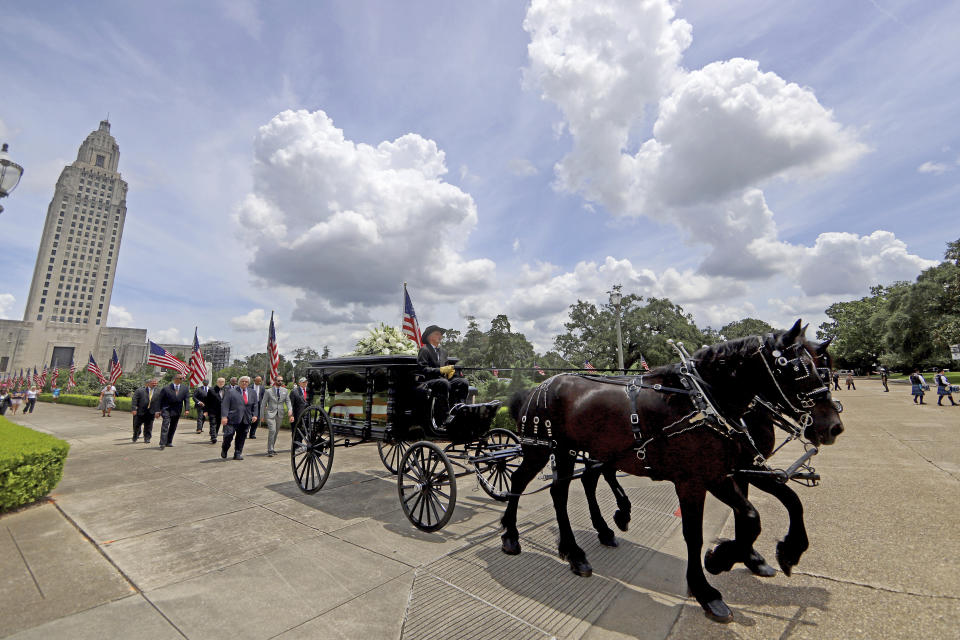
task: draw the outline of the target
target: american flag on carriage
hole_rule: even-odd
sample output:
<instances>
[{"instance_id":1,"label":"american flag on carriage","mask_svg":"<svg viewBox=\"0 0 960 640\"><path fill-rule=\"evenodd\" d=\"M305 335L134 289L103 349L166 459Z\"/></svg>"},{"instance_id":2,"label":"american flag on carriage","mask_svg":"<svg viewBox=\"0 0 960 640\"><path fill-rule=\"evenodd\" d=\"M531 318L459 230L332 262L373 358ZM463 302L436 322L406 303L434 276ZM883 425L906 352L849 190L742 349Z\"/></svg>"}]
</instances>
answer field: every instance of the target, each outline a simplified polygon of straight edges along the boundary
<instances>
[{"instance_id":1,"label":"american flag on carriage","mask_svg":"<svg viewBox=\"0 0 960 640\"><path fill-rule=\"evenodd\" d=\"M596 370L596 368L588 361L584 361L584 369L592 371Z\"/></svg>"},{"instance_id":2,"label":"american flag on carriage","mask_svg":"<svg viewBox=\"0 0 960 640\"><path fill-rule=\"evenodd\" d=\"M402 320L402 333L416 343L417 347L422 347L423 345L421 332L412 302L406 287L406 283L404 283L404 310Z\"/></svg>"}]
</instances>

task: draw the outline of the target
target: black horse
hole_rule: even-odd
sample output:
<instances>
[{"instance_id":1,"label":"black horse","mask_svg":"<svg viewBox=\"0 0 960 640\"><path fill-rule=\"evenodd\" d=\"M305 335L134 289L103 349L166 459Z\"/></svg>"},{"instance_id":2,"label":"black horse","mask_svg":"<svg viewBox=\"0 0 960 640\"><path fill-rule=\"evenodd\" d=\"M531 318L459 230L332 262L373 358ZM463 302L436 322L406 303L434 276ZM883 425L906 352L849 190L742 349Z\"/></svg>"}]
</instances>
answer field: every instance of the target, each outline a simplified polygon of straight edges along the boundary
<instances>
[{"instance_id":1,"label":"black horse","mask_svg":"<svg viewBox=\"0 0 960 640\"><path fill-rule=\"evenodd\" d=\"M764 415L762 410L751 410L746 413L742 420L744 436L748 435L754 444L742 448L735 480L744 497L748 497L749 486L752 485L778 499L788 512L789 524L787 534L776 545L776 558L781 569L788 577L809 545L803 516L803 506L797 493L785 483L787 478L769 474L769 470L758 464L755 454L759 454L765 459L771 455L776 445L775 423L780 422L776 416ZM602 545L617 548L616 536L603 517L596 496L596 488L601 474L614 494L617 506L613 521L621 531L627 531L631 516L632 504L616 477L616 468L608 464L586 467L581 478L593 526ZM751 572L760 577L772 577L776 573L761 554L751 547L749 554L742 561ZM703 565L710 573L718 574L731 568L718 565L715 561L715 548L706 552ZM786 431L793 431L793 426L788 423L780 426Z\"/></svg>"},{"instance_id":2,"label":"black horse","mask_svg":"<svg viewBox=\"0 0 960 640\"><path fill-rule=\"evenodd\" d=\"M681 506L683 535L688 549L687 581L689 589L711 619L727 622L733 618L720 593L706 581L701 563L703 505L707 490L733 509L736 517L736 540L721 543L711 554L710 569L727 570L737 562L748 562L760 529L759 516L732 475L744 455L746 440L734 425L747 413L755 396L785 406L804 427L804 436L813 443L831 444L843 428L837 409L816 370L817 346L805 340L799 320L790 330L761 337L742 338L699 350L691 361L657 368L637 381L632 378L605 380L590 376L562 375L552 377L511 405L522 436L523 462L513 473L511 496L501 522L504 528L502 550L510 555L520 553L516 519L519 495L553 455L558 479L550 486L560 534L558 550L577 575L588 576L593 572L571 529L566 506L576 451L587 451L609 473L611 469L673 482Z\"/></svg>"}]
</instances>

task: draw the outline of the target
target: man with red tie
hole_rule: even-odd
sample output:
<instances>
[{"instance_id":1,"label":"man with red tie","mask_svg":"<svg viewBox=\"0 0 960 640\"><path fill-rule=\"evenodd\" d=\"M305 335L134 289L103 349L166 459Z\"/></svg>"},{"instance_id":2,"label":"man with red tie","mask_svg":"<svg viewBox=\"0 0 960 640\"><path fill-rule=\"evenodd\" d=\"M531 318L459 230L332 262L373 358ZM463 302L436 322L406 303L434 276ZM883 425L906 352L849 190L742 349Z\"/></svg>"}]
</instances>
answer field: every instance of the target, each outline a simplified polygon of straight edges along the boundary
<instances>
[{"instance_id":1,"label":"man with red tie","mask_svg":"<svg viewBox=\"0 0 960 640\"><path fill-rule=\"evenodd\" d=\"M258 403L252 390L248 389L250 381L249 376L244 376L239 379L239 387L225 390L221 406L221 424L223 428L223 442L221 450L221 458L226 458L231 444L236 436L233 459L238 460L243 460L242 450L247 436L247 431L252 423L256 418L254 412Z\"/></svg>"},{"instance_id":2,"label":"man with red tie","mask_svg":"<svg viewBox=\"0 0 960 640\"><path fill-rule=\"evenodd\" d=\"M291 392L290 397L294 416L294 420L298 419L301 414L309 405L307 383L307 377L300 377L298 386Z\"/></svg>"}]
</instances>

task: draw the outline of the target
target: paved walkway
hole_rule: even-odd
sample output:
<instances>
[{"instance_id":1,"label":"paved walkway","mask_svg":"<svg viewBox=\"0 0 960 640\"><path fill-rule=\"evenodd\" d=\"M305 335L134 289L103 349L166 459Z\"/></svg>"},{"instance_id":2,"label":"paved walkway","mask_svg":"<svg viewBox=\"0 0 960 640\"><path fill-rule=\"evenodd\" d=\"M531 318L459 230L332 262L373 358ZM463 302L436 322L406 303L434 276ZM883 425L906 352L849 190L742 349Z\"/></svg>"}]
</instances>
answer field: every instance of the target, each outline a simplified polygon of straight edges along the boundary
<instances>
[{"instance_id":1,"label":"paved walkway","mask_svg":"<svg viewBox=\"0 0 960 640\"><path fill-rule=\"evenodd\" d=\"M382 466L374 445L337 450L329 484L313 497L301 494L292 480L288 457L266 458L264 437L248 442L245 461L221 461L218 448L184 422L171 449L129 442L129 414L106 419L89 409L41 404L35 413L15 420L57 435L72 444L63 479L49 502L0 517L0 635L16 638L406 638L794 638L953 638L960 607L957 516L960 512L960 408L912 405L904 388L883 394L878 383L863 381L858 391L836 393L846 406L846 434L814 459L825 483L816 489L797 488L805 504L811 546L792 576L759 580L741 568L711 579L735 611L734 623L723 626L709 622L684 592L685 554L671 485L632 478L623 479L634 503L634 519L617 550L596 543L578 485L571 496L571 518L596 572L590 580L574 577L555 556L555 525L547 491L524 499L520 513L523 554L511 558L500 553L497 520L503 510L466 477L459 480L458 504L450 525L432 535L414 529L399 510L395 482ZM787 528L784 510L764 494L755 494L765 527L757 548L772 561L775 543ZM709 498L704 539L733 535L726 508ZM600 490L606 514L615 509L608 491Z\"/></svg>"}]
</instances>

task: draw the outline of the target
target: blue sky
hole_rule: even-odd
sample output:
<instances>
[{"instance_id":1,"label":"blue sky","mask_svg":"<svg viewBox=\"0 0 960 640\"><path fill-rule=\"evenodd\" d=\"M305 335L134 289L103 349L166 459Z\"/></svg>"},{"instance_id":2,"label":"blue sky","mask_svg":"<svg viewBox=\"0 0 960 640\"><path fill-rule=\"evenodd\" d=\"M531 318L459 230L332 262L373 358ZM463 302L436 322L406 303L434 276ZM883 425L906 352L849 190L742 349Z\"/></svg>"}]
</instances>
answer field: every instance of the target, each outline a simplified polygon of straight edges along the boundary
<instances>
[{"instance_id":1,"label":"blue sky","mask_svg":"<svg viewBox=\"0 0 960 640\"><path fill-rule=\"evenodd\" d=\"M120 171L129 183L128 213L109 323L147 328L153 339L187 341L195 324L202 338L229 339L239 354L264 349L269 310L276 310L281 349L329 344L335 353L346 351L366 325L399 322L401 284L406 279L421 322L462 328L466 314L485 321L500 312L545 350L577 298L601 301L615 282L640 295L667 296L693 313L701 327L752 316L783 325L799 316L818 324L830 302L864 296L871 284L909 278L941 258L947 241L958 239L960 83L959 6L950 2L626 1L585 2L299 2L33 3L8 7L0 31L8 55L0 113L0 136L27 171L20 186L4 203L0 316L21 318L43 220L59 172L108 112L121 152Z\"/></svg>"}]
</instances>

